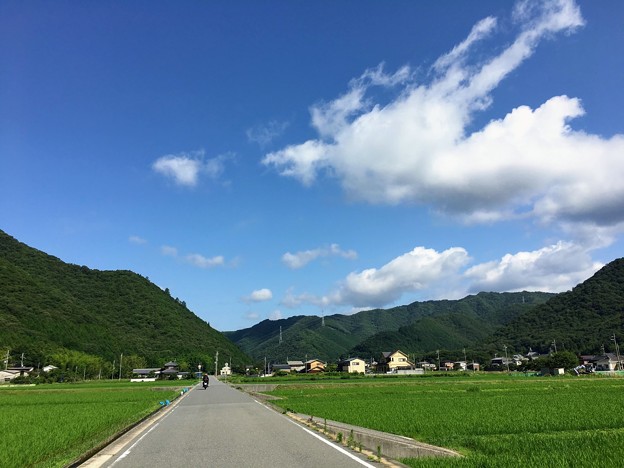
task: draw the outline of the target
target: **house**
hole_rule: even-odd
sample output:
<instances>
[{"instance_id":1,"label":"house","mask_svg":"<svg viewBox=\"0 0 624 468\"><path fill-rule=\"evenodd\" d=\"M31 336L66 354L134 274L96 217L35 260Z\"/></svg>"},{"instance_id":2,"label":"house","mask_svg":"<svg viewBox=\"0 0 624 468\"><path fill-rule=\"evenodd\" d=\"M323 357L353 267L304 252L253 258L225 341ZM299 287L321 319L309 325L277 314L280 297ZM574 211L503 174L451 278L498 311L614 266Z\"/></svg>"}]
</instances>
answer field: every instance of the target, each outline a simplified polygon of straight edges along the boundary
<instances>
[{"instance_id":1,"label":"house","mask_svg":"<svg viewBox=\"0 0 624 468\"><path fill-rule=\"evenodd\" d=\"M317 359L312 359L305 362L305 367L303 372L308 373L318 373L325 372L325 370L326 364L323 362Z\"/></svg>"},{"instance_id":2,"label":"house","mask_svg":"<svg viewBox=\"0 0 624 468\"><path fill-rule=\"evenodd\" d=\"M341 372L356 373L365 373L366 369L366 363L364 360L356 357L343 360L338 362L338 366L337 370Z\"/></svg>"},{"instance_id":3,"label":"house","mask_svg":"<svg viewBox=\"0 0 624 468\"><path fill-rule=\"evenodd\" d=\"M407 355L399 350L392 352L383 352L379 361L377 368L379 372L395 372L399 369L408 369L414 367L414 364L409 360Z\"/></svg>"},{"instance_id":4,"label":"house","mask_svg":"<svg viewBox=\"0 0 624 468\"><path fill-rule=\"evenodd\" d=\"M517 363L512 358L502 357L496 357L492 359L491 358L490 364L492 368L499 368L501 369L506 368L511 365L515 365Z\"/></svg>"},{"instance_id":5,"label":"house","mask_svg":"<svg viewBox=\"0 0 624 468\"><path fill-rule=\"evenodd\" d=\"M432 370L430 371L436 370L436 365L427 361L422 361L417 364L417 367L424 369L425 371Z\"/></svg>"},{"instance_id":6,"label":"house","mask_svg":"<svg viewBox=\"0 0 624 468\"><path fill-rule=\"evenodd\" d=\"M224 376L225 377L230 376L232 375L232 371L231 368L227 362L226 362L220 371L220 376Z\"/></svg>"},{"instance_id":7,"label":"house","mask_svg":"<svg viewBox=\"0 0 624 468\"><path fill-rule=\"evenodd\" d=\"M179 371L177 362L173 361L169 361L161 368L153 368L133 369L133 378L130 380L134 382L147 381L154 381L157 379L175 379L173 378L181 379L187 376L189 372L183 372Z\"/></svg>"},{"instance_id":8,"label":"house","mask_svg":"<svg viewBox=\"0 0 624 468\"><path fill-rule=\"evenodd\" d=\"M480 364L475 362L471 362L467 364L467 370L475 371L479 371L480 369Z\"/></svg>"},{"instance_id":9,"label":"house","mask_svg":"<svg viewBox=\"0 0 624 468\"><path fill-rule=\"evenodd\" d=\"M618 356L613 353L604 353L606 354L595 356L590 359L590 364L592 364L597 371L611 371L620 370L624 368L622 358L619 359L619 366L618 363Z\"/></svg>"},{"instance_id":10,"label":"house","mask_svg":"<svg viewBox=\"0 0 624 468\"><path fill-rule=\"evenodd\" d=\"M303 361L297 360L287 360L287 364L289 367L290 371L295 372L300 372L304 370L305 369L305 365Z\"/></svg>"},{"instance_id":11,"label":"house","mask_svg":"<svg viewBox=\"0 0 624 468\"><path fill-rule=\"evenodd\" d=\"M454 362L449 360L445 360L440 362L440 366L439 370L442 371L450 371L454 370Z\"/></svg>"},{"instance_id":12,"label":"house","mask_svg":"<svg viewBox=\"0 0 624 468\"><path fill-rule=\"evenodd\" d=\"M131 382L156 381L160 374L162 368L143 368L141 369L133 369L132 373L133 377L131 378Z\"/></svg>"},{"instance_id":13,"label":"house","mask_svg":"<svg viewBox=\"0 0 624 468\"><path fill-rule=\"evenodd\" d=\"M274 374L278 372L283 372L290 373L291 371L291 366L288 364L271 364L271 369Z\"/></svg>"},{"instance_id":14,"label":"house","mask_svg":"<svg viewBox=\"0 0 624 468\"><path fill-rule=\"evenodd\" d=\"M17 371L11 370L6 369L8 370L0 370L0 383L4 383L9 382L20 375L21 374Z\"/></svg>"},{"instance_id":15,"label":"house","mask_svg":"<svg viewBox=\"0 0 624 468\"><path fill-rule=\"evenodd\" d=\"M47 373L58 369L59 368L53 365L47 365L42 368L42 371Z\"/></svg>"}]
</instances>

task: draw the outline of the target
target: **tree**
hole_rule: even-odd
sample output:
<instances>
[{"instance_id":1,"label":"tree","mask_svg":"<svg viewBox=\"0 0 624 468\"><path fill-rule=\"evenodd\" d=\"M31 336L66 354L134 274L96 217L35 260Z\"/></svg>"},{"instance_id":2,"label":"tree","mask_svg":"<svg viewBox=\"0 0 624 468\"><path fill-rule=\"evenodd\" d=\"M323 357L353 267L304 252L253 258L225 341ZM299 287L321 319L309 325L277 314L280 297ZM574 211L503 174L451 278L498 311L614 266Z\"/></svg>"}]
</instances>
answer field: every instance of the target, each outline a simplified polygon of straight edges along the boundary
<instances>
[{"instance_id":1,"label":"tree","mask_svg":"<svg viewBox=\"0 0 624 468\"><path fill-rule=\"evenodd\" d=\"M561 351L551 355L546 359L547 367L553 368L557 368L572 369L579 365L579 360L577 356L573 353L569 351Z\"/></svg>"}]
</instances>

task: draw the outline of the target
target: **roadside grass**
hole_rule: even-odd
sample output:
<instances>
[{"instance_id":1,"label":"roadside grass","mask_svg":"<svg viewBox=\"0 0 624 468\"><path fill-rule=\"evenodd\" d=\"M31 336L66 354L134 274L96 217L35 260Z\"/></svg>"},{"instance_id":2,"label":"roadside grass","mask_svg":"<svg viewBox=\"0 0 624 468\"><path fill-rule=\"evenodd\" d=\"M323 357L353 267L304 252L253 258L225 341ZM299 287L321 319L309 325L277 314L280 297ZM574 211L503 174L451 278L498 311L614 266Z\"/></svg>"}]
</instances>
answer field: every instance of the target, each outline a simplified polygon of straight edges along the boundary
<instances>
[{"instance_id":1,"label":"roadside grass","mask_svg":"<svg viewBox=\"0 0 624 468\"><path fill-rule=\"evenodd\" d=\"M394 380L370 379L367 385L334 381L312 385L296 383L282 385L269 394L282 398L271 403L289 410L410 437L423 442L453 449L463 454L464 458L426 458L401 460L412 467L539 467L547 466L600 467L621 466L624 453L624 379L603 377L575 378L532 377L519 379L506 376L486 377L424 379L412 378Z\"/></svg>"},{"instance_id":2,"label":"roadside grass","mask_svg":"<svg viewBox=\"0 0 624 468\"><path fill-rule=\"evenodd\" d=\"M39 385L32 387L0 387L0 467L30 466L35 467L63 467L113 436L120 431L158 409L161 401L172 400L178 396L182 388L190 386L175 382L130 383L126 381L100 381L91 383Z\"/></svg>"}]
</instances>

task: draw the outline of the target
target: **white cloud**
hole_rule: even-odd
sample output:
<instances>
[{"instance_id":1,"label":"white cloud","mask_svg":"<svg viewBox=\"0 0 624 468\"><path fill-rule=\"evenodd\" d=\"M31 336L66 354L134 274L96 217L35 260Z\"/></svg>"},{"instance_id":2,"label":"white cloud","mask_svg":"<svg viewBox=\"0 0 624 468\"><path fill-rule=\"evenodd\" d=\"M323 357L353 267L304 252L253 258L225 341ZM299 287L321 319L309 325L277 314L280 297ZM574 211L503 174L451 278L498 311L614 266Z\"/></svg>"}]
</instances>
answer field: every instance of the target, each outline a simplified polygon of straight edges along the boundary
<instances>
[{"instance_id":1,"label":"white cloud","mask_svg":"<svg viewBox=\"0 0 624 468\"><path fill-rule=\"evenodd\" d=\"M531 217L545 223L580 223L597 226L616 226L624 222L624 157L624 134L608 138L572 130L569 122L584 114L580 99L555 95L536 108L521 105L470 134L468 129L477 113L488 107L492 99L491 93L501 81L531 56L541 41L558 33L571 33L584 24L579 8L572 0L552 0L543 2L519 2L513 14L519 28L514 40L497 55L483 56L483 49L475 50L478 44L496 32L497 19L489 17L476 24L467 39L436 61L429 83L415 83L413 74L405 66L395 74L386 74L381 67L366 72L351 82L348 92L332 101L311 107L311 122L320 137L267 154L262 163L276 168L283 175L293 177L308 185L323 173L338 178L349 197L373 203L417 203L431 206L436 212L452 215L471 222L487 222L520 217ZM401 86L399 97L388 103L376 103L366 94L375 86Z\"/></svg>"},{"instance_id":2,"label":"white cloud","mask_svg":"<svg viewBox=\"0 0 624 468\"><path fill-rule=\"evenodd\" d=\"M246 133L248 140L256 143L263 147L267 146L269 144L276 138L283 134L283 133L289 125L289 123L272 120L266 124L262 125L258 125L248 129Z\"/></svg>"},{"instance_id":3,"label":"white cloud","mask_svg":"<svg viewBox=\"0 0 624 468\"><path fill-rule=\"evenodd\" d=\"M191 254L185 256L186 261L190 263L195 266L202 268L210 268L224 265L224 256L217 256L209 258L205 257L200 254L195 253Z\"/></svg>"},{"instance_id":4,"label":"white cloud","mask_svg":"<svg viewBox=\"0 0 624 468\"><path fill-rule=\"evenodd\" d=\"M335 290L324 296L319 296L307 293L296 294L291 288L280 303L285 307L296 308L306 303L321 307L348 306L351 313L370 308L385 307L397 302L403 295L424 292L428 299L458 299L469 294L485 291L500 292L529 291L562 292L568 290L587 279L603 266L600 262L593 262L589 253L595 246L566 241L559 242L534 251L507 254L498 260L469 266L470 258L465 248L455 247L440 252L422 247L417 247L380 267L350 273Z\"/></svg>"},{"instance_id":5,"label":"white cloud","mask_svg":"<svg viewBox=\"0 0 624 468\"><path fill-rule=\"evenodd\" d=\"M155 161L152 166L153 170L173 180L176 184L189 187L193 187L198 184L200 175L204 174L211 179L216 180L223 174L225 166L225 162L233 157L231 154L226 154L210 159L205 159L205 151L200 150L193 152L162 156Z\"/></svg>"},{"instance_id":6,"label":"white cloud","mask_svg":"<svg viewBox=\"0 0 624 468\"><path fill-rule=\"evenodd\" d=\"M142 245L147 243L147 240L139 236L133 235L128 238L128 241L133 244Z\"/></svg>"},{"instance_id":7,"label":"white cloud","mask_svg":"<svg viewBox=\"0 0 624 468\"><path fill-rule=\"evenodd\" d=\"M440 281L447 281L449 277L456 276L459 269L470 260L465 249L456 247L440 252L422 247L416 247L411 251L400 256L378 269L372 268L357 272L350 273L334 294L330 295L331 303L346 304L358 307L380 307L399 299L405 293L420 291L430 288Z\"/></svg>"},{"instance_id":8,"label":"white cloud","mask_svg":"<svg viewBox=\"0 0 624 468\"><path fill-rule=\"evenodd\" d=\"M268 319L271 320L279 320L283 318L282 312L280 310L276 309L269 315Z\"/></svg>"},{"instance_id":9,"label":"white cloud","mask_svg":"<svg viewBox=\"0 0 624 468\"><path fill-rule=\"evenodd\" d=\"M272 299L273 295L271 289L263 288L258 290L254 290L250 295L243 299L247 302L262 302L267 301Z\"/></svg>"},{"instance_id":10,"label":"white cloud","mask_svg":"<svg viewBox=\"0 0 624 468\"><path fill-rule=\"evenodd\" d=\"M282 262L292 269L298 269L303 267L312 261L322 257L336 256L348 259L357 259L357 253L353 250L342 250L338 244L331 244L330 246L317 248L311 250L301 251L294 253L287 252L282 257Z\"/></svg>"},{"instance_id":11,"label":"white cloud","mask_svg":"<svg viewBox=\"0 0 624 468\"><path fill-rule=\"evenodd\" d=\"M161 248L161 253L166 256L176 257L178 256L178 252L177 248L171 246L163 245Z\"/></svg>"},{"instance_id":12,"label":"white cloud","mask_svg":"<svg viewBox=\"0 0 624 468\"><path fill-rule=\"evenodd\" d=\"M585 248L572 242L560 242L535 251L504 255L502 259L477 265L467 270L465 275L471 282L470 292L489 291L518 291L527 290L531 291L562 292L570 289L574 286L590 277L604 265L593 261Z\"/></svg>"}]
</instances>

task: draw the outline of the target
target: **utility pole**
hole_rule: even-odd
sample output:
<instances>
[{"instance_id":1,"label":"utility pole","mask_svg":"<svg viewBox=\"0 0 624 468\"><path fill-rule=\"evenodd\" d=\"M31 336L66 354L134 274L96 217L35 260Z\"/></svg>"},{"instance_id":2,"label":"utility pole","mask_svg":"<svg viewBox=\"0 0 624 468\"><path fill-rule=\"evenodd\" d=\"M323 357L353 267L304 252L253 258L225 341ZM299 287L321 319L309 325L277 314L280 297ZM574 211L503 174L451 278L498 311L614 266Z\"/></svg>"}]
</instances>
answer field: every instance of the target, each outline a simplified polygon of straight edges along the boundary
<instances>
[{"instance_id":1,"label":"utility pole","mask_svg":"<svg viewBox=\"0 0 624 468\"><path fill-rule=\"evenodd\" d=\"M9 369L8 368L8 364L10 356L10 349L7 349L6 356L4 362L5 366L5 370Z\"/></svg>"},{"instance_id":2,"label":"utility pole","mask_svg":"<svg viewBox=\"0 0 624 468\"><path fill-rule=\"evenodd\" d=\"M215 378L217 377L218 361L218 357L219 353L217 349L215 357Z\"/></svg>"},{"instance_id":3,"label":"utility pole","mask_svg":"<svg viewBox=\"0 0 624 468\"><path fill-rule=\"evenodd\" d=\"M116 359L114 359L111 372L111 380L115 379L114 378L115 367L116 363Z\"/></svg>"},{"instance_id":4,"label":"utility pole","mask_svg":"<svg viewBox=\"0 0 624 468\"><path fill-rule=\"evenodd\" d=\"M615 332L612 337L612 341L614 342L615 346L616 353L617 359L617 369L620 370L621 370L621 365L620 358L619 347L617 342Z\"/></svg>"},{"instance_id":5,"label":"utility pole","mask_svg":"<svg viewBox=\"0 0 624 468\"><path fill-rule=\"evenodd\" d=\"M282 342L282 326L280 326L279 337L279 344L283 343Z\"/></svg>"},{"instance_id":6,"label":"utility pole","mask_svg":"<svg viewBox=\"0 0 624 468\"><path fill-rule=\"evenodd\" d=\"M117 380L121 380L122 371L122 367L123 353L121 353L120 358L119 376L119 379Z\"/></svg>"},{"instance_id":7,"label":"utility pole","mask_svg":"<svg viewBox=\"0 0 624 468\"><path fill-rule=\"evenodd\" d=\"M438 350L440 349L436 350L437 356L437 369L439 372L440 368L440 350Z\"/></svg>"},{"instance_id":8,"label":"utility pole","mask_svg":"<svg viewBox=\"0 0 624 468\"><path fill-rule=\"evenodd\" d=\"M554 349L554 353L557 353L556 341L553 338L552 345Z\"/></svg>"},{"instance_id":9,"label":"utility pole","mask_svg":"<svg viewBox=\"0 0 624 468\"><path fill-rule=\"evenodd\" d=\"M504 345L505 355L506 366L507 368L507 372L509 372L509 363L507 351L507 347L508 346Z\"/></svg>"}]
</instances>

